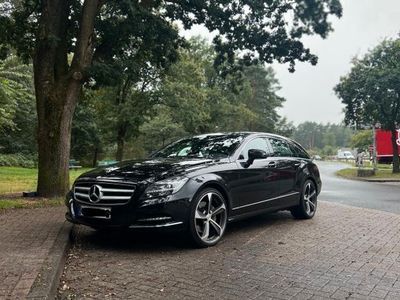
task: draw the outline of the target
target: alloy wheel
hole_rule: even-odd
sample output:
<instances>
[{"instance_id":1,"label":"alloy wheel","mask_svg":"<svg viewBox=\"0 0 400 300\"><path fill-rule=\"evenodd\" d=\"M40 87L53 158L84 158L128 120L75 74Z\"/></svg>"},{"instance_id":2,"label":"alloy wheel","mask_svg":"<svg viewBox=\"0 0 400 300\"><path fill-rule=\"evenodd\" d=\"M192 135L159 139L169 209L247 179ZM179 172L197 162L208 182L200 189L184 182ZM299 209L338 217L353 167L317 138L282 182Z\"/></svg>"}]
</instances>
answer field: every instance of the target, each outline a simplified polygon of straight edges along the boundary
<instances>
[{"instance_id":1,"label":"alloy wheel","mask_svg":"<svg viewBox=\"0 0 400 300\"><path fill-rule=\"evenodd\" d=\"M221 196L213 192L208 192L202 196L200 200L197 204L195 212L195 229L198 236L202 241L208 244L214 243L221 238L225 230L227 218L227 211L225 203Z\"/></svg>"},{"instance_id":2,"label":"alloy wheel","mask_svg":"<svg viewBox=\"0 0 400 300\"><path fill-rule=\"evenodd\" d=\"M317 203L317 196L316 189L313 183L312 182L308 182L305 187L303 199L304 199L305 212L310 216L314 214L316 210Z\"/></svg>"}]
</instances>

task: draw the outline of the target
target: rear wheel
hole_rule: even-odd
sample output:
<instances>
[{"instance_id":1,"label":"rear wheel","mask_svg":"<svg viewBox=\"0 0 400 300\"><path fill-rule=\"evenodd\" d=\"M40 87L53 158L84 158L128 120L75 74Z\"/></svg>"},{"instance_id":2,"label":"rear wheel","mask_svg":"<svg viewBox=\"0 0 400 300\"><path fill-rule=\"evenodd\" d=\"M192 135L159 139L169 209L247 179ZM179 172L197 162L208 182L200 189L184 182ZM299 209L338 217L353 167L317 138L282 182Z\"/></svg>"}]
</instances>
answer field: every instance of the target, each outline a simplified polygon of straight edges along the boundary
<instances>
[{"instance_id":1,"label":"rear wheel","mask_svg":"<svg viewBox=\"0 0 400 300\"><path fill-rule=\"evenodd\" d=\"M317 208L317 190L315 185L312 180L306 180L303 186L301 197L299 205L291 209L291 212L294 217L300 219L311 219L315 215Z\"/></svg>"},{"instance_id":2,"label":"rear wheel","mask_svg":"<svg viewBox=\"0 0 400 300\"><path fill-rule=\"evenodd\" d=\"M198 194L192 203L191 208L189 230L190 236L197 246L202 247L207 247L212 246L218 243L224 234L227 222L227 208L225 199L218 190L210 188L206 188Z\"/></svg>"}]
</instances>

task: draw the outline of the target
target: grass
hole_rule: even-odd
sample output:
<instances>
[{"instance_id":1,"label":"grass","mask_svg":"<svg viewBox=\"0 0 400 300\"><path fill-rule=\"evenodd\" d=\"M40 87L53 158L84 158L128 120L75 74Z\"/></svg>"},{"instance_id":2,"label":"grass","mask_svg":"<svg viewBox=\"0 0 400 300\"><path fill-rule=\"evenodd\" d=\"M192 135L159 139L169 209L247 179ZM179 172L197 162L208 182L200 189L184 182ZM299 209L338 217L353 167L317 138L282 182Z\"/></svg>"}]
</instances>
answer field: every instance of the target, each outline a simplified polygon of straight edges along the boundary
<instances>
[{"instance_id":1,"label":"grass","mask_svg":"<svg viewBox=\"0 0 400 300\"><path fill-rule=\"evenodd\" d=\"M377 170L375 175L366 178L371 179L399 179L400 181L400 175L399 173L395 174L393 174L391 169L389 168L382 168ZM337 175L343 177L351 179L358 179L361 177L357 177L357 169L355 168L346 168L336 172Z\"/></svg>"},{"instance_id":2,"label":"grass","mask_svg":"<svg viewBox=\"0 0 400 300\"><path fill-rule=\"evenodd\" d=\"M0 199L0 210L8 209L23 208L38 208L49 207L62 206L64 203L63 199L59 198L53 199L33 199L21 198L18 198L14 199Z\"/></svg>"},{"instance_id":3,"label":"grass","mask_svg":"<svg viewBox=\"0 0 400 300\"><path fill-rule=\"evenodd\" d=\"M33 169L17 167L0 167L0 194L15 193L26 191L32 191L36 190L37 178L37 169ZM84 172L88 171L90 169L80 169L76 170L70 170L70 179L71 185L78 176Z\"/></svg>"}]
</instances>

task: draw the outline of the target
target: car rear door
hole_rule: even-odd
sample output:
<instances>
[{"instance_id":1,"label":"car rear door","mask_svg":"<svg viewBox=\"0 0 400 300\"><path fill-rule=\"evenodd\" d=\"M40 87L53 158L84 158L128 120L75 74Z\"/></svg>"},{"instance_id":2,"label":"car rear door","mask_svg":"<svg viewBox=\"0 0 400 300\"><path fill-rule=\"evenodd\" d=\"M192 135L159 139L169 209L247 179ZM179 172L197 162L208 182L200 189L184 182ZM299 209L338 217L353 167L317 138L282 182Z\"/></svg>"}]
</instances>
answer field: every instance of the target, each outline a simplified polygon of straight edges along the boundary
<instances>
[{"instance_id":1,"label":"car rear door","mask_svg":"<svg viewBox=\"0 0 400 300\"><path fill-rule=\"evenodd\" d=\"M281 138L277 137L267 137L273 152L271 159L275 162L275 171L279 179L278 192L274 201L274 205L278 208L282 207L286 207L294 203L298 198L298 191L296 191L296 181L299 167L301 163L292 150L289 142Z\"/></svg>"}]
</instances>

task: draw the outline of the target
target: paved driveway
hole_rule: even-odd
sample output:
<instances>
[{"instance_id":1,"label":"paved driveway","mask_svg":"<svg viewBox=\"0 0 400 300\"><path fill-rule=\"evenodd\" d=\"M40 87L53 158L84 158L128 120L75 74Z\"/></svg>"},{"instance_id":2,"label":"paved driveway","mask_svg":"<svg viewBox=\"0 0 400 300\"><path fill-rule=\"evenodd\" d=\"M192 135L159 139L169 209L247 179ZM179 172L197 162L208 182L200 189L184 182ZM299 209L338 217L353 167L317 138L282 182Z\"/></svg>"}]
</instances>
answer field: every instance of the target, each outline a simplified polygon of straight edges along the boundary
<instances>
[{"instance_id":1,"label":"paved driveway","mask_svg":"<svg viewBox=\"0 0 400 300\"><path fill-rule=\"evenodd\" d=\"M60 288L60 298L83 298L102 299L110 297L114 299L279 299L400 299L400 215L324 202L319 203L319 212L313 220L295 221L287 212L265 215L232 224L222 242L215 247L204 249L191 249L180 237L162 234L138 234L98 233L80 226L75 227L76 244L70 253Z\"/></svg>"}]
</instances>

